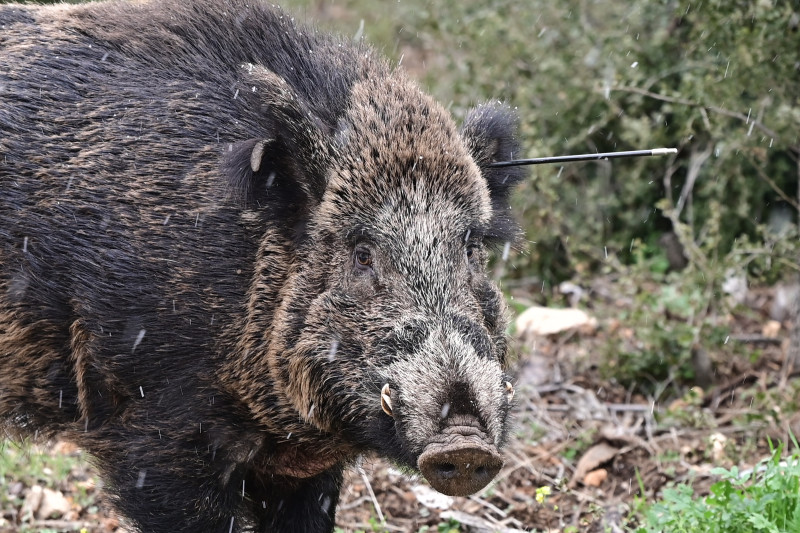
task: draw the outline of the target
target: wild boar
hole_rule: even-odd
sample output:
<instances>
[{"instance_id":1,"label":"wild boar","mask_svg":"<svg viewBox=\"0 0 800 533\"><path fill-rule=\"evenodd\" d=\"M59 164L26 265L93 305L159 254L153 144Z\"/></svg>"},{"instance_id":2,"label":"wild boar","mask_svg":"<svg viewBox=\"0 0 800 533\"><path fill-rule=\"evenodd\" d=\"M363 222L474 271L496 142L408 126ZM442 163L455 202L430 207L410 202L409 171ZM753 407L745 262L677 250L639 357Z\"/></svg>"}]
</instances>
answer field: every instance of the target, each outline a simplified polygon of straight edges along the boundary
<instances>
[{"instance_id":1,"label":"wild boar","mask_svg":"<svg viewBox=\"0 0 800 533\"><path fill-rule=\"evenodd\" d=\"M449 114L401 71L366 46L297 26L289 16L260 0L173 0L148 3L105 3L76 6L0 6L0 425L8 436L61 436L91 452L119 512L143 532L332 531L343 470L360 454L375 453L425 477L435 489L450 495L468 495L486 486L502 466L513 387L506 373L506 311L502 295L485 273L488 249L518 237L507 200L511 187L523 178L522 170L489 167L519 152L514 112L500 103L477 106L458 129Z\"/></svg>"}]
</instances>

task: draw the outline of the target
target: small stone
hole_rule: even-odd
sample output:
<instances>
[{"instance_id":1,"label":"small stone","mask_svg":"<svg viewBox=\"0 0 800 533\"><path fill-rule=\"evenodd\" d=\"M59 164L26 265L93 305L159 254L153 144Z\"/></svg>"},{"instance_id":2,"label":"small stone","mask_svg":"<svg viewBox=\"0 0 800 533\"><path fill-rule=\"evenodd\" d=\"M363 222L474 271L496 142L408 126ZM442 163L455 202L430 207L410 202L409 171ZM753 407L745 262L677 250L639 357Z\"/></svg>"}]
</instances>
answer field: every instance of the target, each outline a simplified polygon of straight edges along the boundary
<instances>
[{"instance_id":1,"label":"small stone","mask_svg":"<svg viewBox=\"0 0 800 533\"><path fill-rule=\"evenodd\" d=\"M762 336L769 338L777 338L782 327L780 322L775 320L770 320L766 322L762 328Z\"/></svg>"},{"instance_id":2,"label":"small stone","mask_svg":"<svg viewBox=\"0 0 800 533\"><path fill-rule=\"evenodd\" d=\"M42 520L61 517L65 515L71 508L71 502L60 492L44 488L40 505L36 514L37 519Z\"/></svg>"},{"instance_id":3,"label":"small stone","mask_svg":"<svg viewBox=\"0 0 800 533\"><path fill-rule=\"evenodd\" d=\"M27 492L20 511L20 517L23 522L29 521L33 519L34 515L40 507L43 497L43 487L34 484Z\"/></svg>"},{"instance_id":4,"label":"small stone","mask_svg":"<svg viewBox=\"0 0 800 533\"><path fill-rule=\"evenodd\" d=\"M546 336L572 330L578 330L583 333L591 334L597 329L597 320L580 309L560 309L532 306L525 311L516 319L516 326L518 334L523 337L534 336Z\"/></svg>"}]
</instances>

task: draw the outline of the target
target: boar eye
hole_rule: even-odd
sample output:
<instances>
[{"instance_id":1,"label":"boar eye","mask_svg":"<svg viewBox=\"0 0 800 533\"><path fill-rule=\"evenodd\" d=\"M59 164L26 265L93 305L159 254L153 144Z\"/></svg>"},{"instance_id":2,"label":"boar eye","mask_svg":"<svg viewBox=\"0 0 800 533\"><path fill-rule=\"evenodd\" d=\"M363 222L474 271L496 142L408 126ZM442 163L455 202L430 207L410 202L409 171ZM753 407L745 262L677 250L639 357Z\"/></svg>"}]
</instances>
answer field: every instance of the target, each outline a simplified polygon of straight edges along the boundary
<instances>
[{"instance_id":1,"label":"boar eye","mask_svg":"<svg viewBox=\"0 0 800 533\"><path fill-rule=\"evenodd\" d=\"M369 269L372 265L372 259L371 255L369 251L364 249L357 249L355 252L355 262L357 267L362 270Z\"/></svg>"},{"instance_id":2,"label":"boar eye","mask_svg":"<svg viewBox=\"0 0 800 533\"><path fill-rule=\"evenodd\" d=\"M468 260L471 260L477 256L476 249L477 251L478 245L476 244L469 244L466 248L466 256Z\"/></svg>"}]
</instances>

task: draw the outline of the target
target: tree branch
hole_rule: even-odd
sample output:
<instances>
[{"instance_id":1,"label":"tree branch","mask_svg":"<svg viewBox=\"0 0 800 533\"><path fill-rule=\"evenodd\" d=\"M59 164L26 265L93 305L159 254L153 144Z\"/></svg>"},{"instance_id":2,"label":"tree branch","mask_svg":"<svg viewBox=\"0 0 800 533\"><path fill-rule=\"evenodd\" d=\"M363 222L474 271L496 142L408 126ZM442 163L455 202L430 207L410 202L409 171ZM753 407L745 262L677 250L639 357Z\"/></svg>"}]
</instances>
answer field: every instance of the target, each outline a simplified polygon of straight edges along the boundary
<instances>
[{"instance_id":1,"label":"tree branch","mask_svg":"<svg viewBox=\"0 0 800 533\"><path fill-rule=\"evenodd\" d=\"M710 143L705 149L699 151L692 149L689 160L689 166L687 170L687 177L675 208L675 213L676 217L680 217L683 208L692 193L695 182L700 173L701 168L711 155L712 151L712 147Z\"/></svg>"},{"instance_id":2,"label":"tree branch","mask_svg":"<svg viewBox=\"0 0 800 533\"><path fill-rule=\"evenodd\" d=\"M738 119L746 123L751 123L764 133L772 138L779 139L779 135L758 120L740 113L716 106L705 105L691 100L666 96L636 87L620 86L610 88L613 91L626 92L638 94L661 101L678 104L710 111L729 117Z\"/></svg>"},{"instance_id":3,"label":"tree branch","mask_svg":"<svg viewBox=\"0 0 800 533\"><path fill-rule=\"evenodd\" d=\"M763 169L759 166L748 156L747 159L756 171L760 178L768 184L778 196L794 208L800 215L800 202L794 200L779 188L777 184L765 173ZM800 167L800 162L798 164Z\"/></svg>"}]
</instances>

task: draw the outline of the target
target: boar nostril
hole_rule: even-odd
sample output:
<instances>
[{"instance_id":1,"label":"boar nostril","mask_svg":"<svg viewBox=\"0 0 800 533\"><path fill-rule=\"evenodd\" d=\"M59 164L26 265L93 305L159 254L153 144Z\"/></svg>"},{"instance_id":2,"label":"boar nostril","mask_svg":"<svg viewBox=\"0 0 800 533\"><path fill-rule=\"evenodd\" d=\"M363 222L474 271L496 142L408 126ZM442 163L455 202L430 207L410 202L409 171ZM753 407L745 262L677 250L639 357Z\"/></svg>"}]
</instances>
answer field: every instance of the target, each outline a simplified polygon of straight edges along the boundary
<instances>
[{"instance_id":1,"label":"boar nostril","mask_svg":"<svg viewBox=\"0 0 800 533\"><path fill-rule=\"evenodd\" d=\"M451 478L457 474L457 468L455 464L449 463L442 463L435 466L442 478L447 479Z\"/></svg>"}]
</instances>

